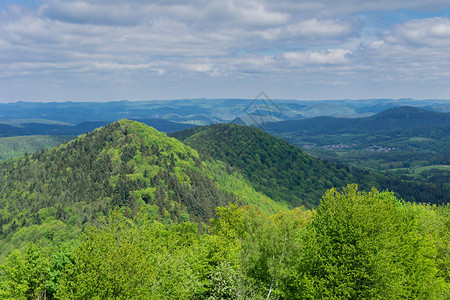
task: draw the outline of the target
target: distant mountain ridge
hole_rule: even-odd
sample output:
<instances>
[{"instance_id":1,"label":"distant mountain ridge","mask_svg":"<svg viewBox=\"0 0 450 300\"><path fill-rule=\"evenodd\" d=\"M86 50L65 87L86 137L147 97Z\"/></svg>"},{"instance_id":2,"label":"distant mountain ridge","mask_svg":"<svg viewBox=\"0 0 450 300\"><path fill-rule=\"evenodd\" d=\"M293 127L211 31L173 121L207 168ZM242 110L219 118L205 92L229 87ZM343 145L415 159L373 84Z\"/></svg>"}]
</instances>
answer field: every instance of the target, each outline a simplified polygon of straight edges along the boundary
<instances>
[{"instance_id":1,"label":"distant mountain ridge","mask_svg":"<svg viewBox=\"0 0 450 300\"><path fill-rule=\"evenodd\" d=\"M25 122L19 125L0 124L0 137L35 135L64 135L66 136L71 135L75 136L92 131L100 127L105 126L110 122L102 121L87 121L74 125L51 124L41 123L29 123ZM190 124L184 124L162 119L132 119L134 120L148 125L153 127L159 131L166 132L171 132L186 129L196 125Z\"/></svg>"},{"instance_id":2,"label":"distant mountain ridge","mask_svg":"<svg viewBox=\"0 0 450 300\"><path fill-rule=\"evenodd\" d=\"M450 126L450 113L445 113L435 112L408 106L402 106L388 109L375 115L364 118L338 118L325 116L306 119L291 120L276 122L265 123L264 127L267 131L279 133L282 132L292 131L311 133L348 133L369 132L373 133L379 131L407 130L437 126Z\"/></svg>"},{"instance_id":3,"label":"distant mountain ridge","mask_svg":"<svg viewBox=\"0 0 450 300\"><path fill-rule=\"evenodd\" d=\"M23 102L0 104L0 121L15 119L39 119L72 123L77 124L87 121L103 121L108 123L119 119L163 119L171 121L201 125L229 122L241 116L251 114L257 110L259 115L265 111L278 115L274 120L285 120L307 118L322 116L347 117L364 117L378 113L386 109L405 105L424 108L433 111L450 112L450 100L377 99L355 100L295 100L261 99L255 99L192 99L170 100L130 101L95 102L57 102L51 103Z\"/></svg>"}]
</instances>

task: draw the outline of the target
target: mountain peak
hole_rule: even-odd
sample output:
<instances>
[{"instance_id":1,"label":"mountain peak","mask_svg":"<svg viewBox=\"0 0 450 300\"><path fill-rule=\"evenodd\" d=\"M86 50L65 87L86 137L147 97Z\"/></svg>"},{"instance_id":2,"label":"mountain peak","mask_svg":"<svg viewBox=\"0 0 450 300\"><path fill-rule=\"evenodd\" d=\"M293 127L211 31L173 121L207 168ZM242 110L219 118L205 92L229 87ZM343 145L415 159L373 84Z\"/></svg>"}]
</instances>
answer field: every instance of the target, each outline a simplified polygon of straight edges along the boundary
<instances>
[{"instance_id":1,"label":"mountain peak","mask_svg":"<svg viewBox=\"0 0 450 300\"><path fill-rule=\"evenodd\" d=\"M111 123L112 126L116 122L119 126L120 124L121 129L124 134L125 135L129 133L133 134L149 136L149 135L153 135L161 137L167 137L165 133L161 132L150 126L144 124L140 122L126 119L124 119Z\"/></svg>"},{"instance_id":2,"label":"mountain peak","mask_svg":"<svg viewBox=\"0 0 450 300\"><path fill-rule=\"evenodd\" d=\"M408 120L419 120L439 118L440 119L446 117L446 114L427 110L420 108L409 106L401 106L399 107L391 108L381 112L371 117L377 119L385 119Z\"/></svg>"}]
</instances>

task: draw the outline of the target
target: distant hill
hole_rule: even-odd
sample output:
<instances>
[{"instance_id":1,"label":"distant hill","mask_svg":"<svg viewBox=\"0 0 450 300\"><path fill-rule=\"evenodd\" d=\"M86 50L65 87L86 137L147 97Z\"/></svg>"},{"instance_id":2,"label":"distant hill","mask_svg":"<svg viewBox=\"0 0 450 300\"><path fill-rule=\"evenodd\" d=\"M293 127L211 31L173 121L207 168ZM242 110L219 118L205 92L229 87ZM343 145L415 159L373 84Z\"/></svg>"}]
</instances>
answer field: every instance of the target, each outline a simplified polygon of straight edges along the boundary
<instances>
[{"instance_id":1,"label":"distant hill","mask_svg":"<svg viewBox=\"0 0 450 300\"><path fill-rule=\"evenodd\" d=\"M19 157L24 155L27 153L32 153L36 151L41 149L46 148L57 146L64 142L71 140L74 137L70 136L63 136L41 135L34 135L32 136L26 136L0 137L0 161L6 159Z\"/></svg>"},{"instance_id":2,"label":"distant hill","mask_svg":"<svg viewBox=\"0 0 450 300\"><path fill-rule=\"evenodd\" d=\"M25 135L25 131L23 128L14 126L7 124L0 124L0 137L4 137L15 136Z\"/></svg>"},{"instance_id":3,"label":"distant hill","mask_svg":"<svg viewBox=\"0 0 450 300\"><path fill-rule=\"evenodd\" d=\"M252 115L270 114L275 117L271 120L288 120L323 116L346 117L366 117L380 112L389 108L404 106L409 106L425 108L431 111L450 112L450 101L430 99L424 100L401 99L333 100L295 100L261 99L191 99L169 100L130 101L94 102L64 102L44 103L34 102L0 103L0 123L5 120L20 119L38 119L50 121L56 121L73 124L77 124L88 121L97 121L110 122L122 119L162 119L177 122L201 125L205 125L231 121L237 118ZM31 121L27 123L37 123Z\"/></svg>"},{"instance_id":4,"label":"distant hill","mask_svg":"<svg viewBox=\"0 0 450 300\"><path fill-rule=\"evenodd\" d=\"M438 203L448 202L448 189L419 181L410 181L384 175L383 174L332 163L315 158L280 138L275 137L257 128L233 124L215 124L217 125L201 126L170 134L188 145L201 152L228 163L246 176L256 189L277 201L285 201L294 206L304 205L310 207L317 206L324 191L332 187L342 187L351 182L358 183L362 188L370 190L374 186L381 190L388 189L395 191L400 197L410 201Z\"/></svg>"},{"instance_id":5,"label":"distant hill","mask_svg":"<svg viewBox=\"0 0 450 300\"><path fill-rule=\"evenodd\" d=\"M373 133L381 131L408 130L441 126L449 126L450 122L450 113L441 113L408 106L391 108L372 116L364 118L352 118L318 117L307 119L290 120L270 123L265 123L264 127L267 131L276 133L289 132L301 132L307 134L313 134L324 133L328 134L345 133Z\"/></svg>"},{"instance_id":6,"label":"distant hill","mask_svg":"<svg viewBox=\"0 0 450 300\"><path fill-rule=\"evenodd\" d=\"M143 123L154 128L159 131L167 133L178 131L190 128L196 126L195 124L190 124L180 123L163 119L131 119L131 120Z\"/></svg>"},{"instance_id":7,"label":"distant hill","mask_svg":"<svg viewBox=\"0 0 450 300\"><path fill-rule=\"evenodd\" d=\"M75 136L89 132L101 126L105 126L110 122L102 121L88 121L80 123L76 125L49 124L47 123L27 123L24 119L23 123L15 125L4 124L0 124L0 137L33 135L70 135ZM137 119L136 121L141 122L153 127L158 130L164 132L171 132L186 129L196 125L190 124L184 124L161 119Z\"/></svg>"}]
</instances>

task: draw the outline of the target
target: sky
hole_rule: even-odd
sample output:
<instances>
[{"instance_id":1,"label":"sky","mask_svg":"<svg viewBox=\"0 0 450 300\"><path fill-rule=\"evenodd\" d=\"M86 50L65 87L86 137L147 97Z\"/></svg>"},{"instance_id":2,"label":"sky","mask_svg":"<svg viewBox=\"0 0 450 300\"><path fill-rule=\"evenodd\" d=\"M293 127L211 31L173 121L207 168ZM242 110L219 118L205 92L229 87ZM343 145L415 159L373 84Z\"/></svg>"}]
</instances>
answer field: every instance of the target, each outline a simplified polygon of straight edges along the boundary
<instances>
[{"instance_id":1,"label":"sky","mask_svg":"<svg viewBox=\"0 0 450 300\"><path fill-rule=\"evenodd\" d=\"M450 0L315 0L311 1L295 0L82 0L0 0L0 102L31 101L101 101L199 98L254 98L263 90L270 98L311 100L320 99L356 99L381 98L450 99Z\"/></svg>"}]
</instances>

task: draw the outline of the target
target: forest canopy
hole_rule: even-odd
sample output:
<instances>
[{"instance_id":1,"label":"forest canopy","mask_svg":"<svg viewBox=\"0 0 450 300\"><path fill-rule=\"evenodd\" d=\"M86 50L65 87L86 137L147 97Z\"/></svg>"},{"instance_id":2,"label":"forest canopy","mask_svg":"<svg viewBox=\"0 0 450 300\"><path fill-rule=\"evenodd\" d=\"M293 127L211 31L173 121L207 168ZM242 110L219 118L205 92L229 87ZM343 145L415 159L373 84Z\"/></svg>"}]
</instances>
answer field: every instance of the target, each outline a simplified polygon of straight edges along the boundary
<instances>
[{"instance_id":1,"label":"forest canopy","mask_svg":"<svg viewBox=\"0 0 450 300\"><path fill-rule=\"evenodd\" d=\"M136 217L130 218L121 210L113 210L99 228L89 227L81 236L79 241L54 247L44 247L31 243L25 251L14 250L2 267L1 299L32 299L164 299L316 299L320 298L443 299L450 297L449 255L450 251L450 207L408 203L398 200L392 193L379 191L359 192L356 185L350 185L340 192L332 188L324 195L317 210L291 209L269 215L252 205L240 206L233 204L217 208L215 217L211 221L207 231L199 232L197 226L190 222L163 224L153 219L142 209Z\"/></svg>"}]
</instances>

